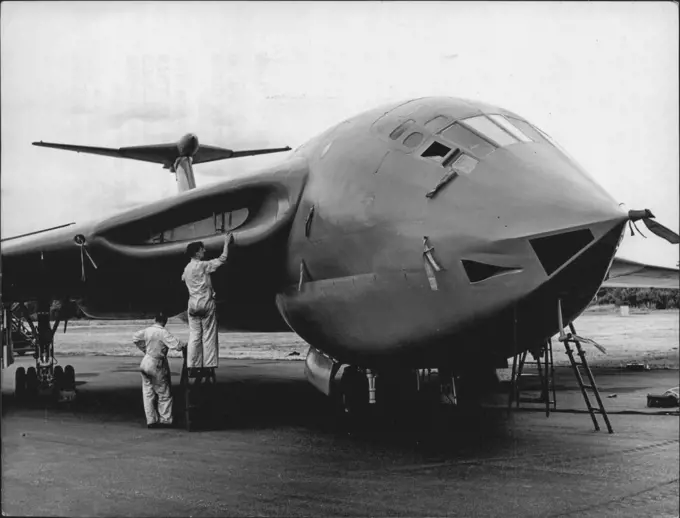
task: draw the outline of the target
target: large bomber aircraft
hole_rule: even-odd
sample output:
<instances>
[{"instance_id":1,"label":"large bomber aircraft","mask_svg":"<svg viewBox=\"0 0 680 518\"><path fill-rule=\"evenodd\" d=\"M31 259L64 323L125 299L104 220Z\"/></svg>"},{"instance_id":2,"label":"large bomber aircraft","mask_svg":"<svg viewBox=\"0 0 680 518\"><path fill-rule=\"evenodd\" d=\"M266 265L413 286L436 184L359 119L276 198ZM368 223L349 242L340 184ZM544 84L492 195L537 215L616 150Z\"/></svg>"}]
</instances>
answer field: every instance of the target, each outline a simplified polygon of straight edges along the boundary
<instances>
[{"instance_id":1,"label":"large bomber aircraft","mask_svg":"<svg viewBox=\"0 0 680 518\"><path fill-rule=\"evenodd\" d=\"M244 177L196 189L192 164L282 149L236 153L227 149L199 145L195 135L187 135L176 144L114 149L44 143L36 145L161 163L176 174L180 194L86 225L75 225L2 242L2 294L4 304L39 301L37 375L43 385L54 383L53 332L46 309L52 300L74 300L89 317L103 319L147 319L160 310L175 315L184 313L187 297L180 275L186 263L185 248L190 241L203 240L210 255L219 253L225 232L233 232L235 241L226 266L213 275L221 331L294 331L310 344L305 371L311 383L327 395L347 391L346 404L358 405L388 395L375 390L375 376L396 377L402 387L413 387L417 369L434 368L453 373L460 382L485 378L518 352L536 350L559 331L559 305L564 326L574 320L589 304L601 286L641 286L678 288L678 271L614 258L627 226L641 219L650 231L677 245L679 236L654 220L650 210L626 211L550 137L521 116L499 107L455 98L420 98L374 109L344 121L294 150L278 165Z\"/></svg>"}]
</instances>

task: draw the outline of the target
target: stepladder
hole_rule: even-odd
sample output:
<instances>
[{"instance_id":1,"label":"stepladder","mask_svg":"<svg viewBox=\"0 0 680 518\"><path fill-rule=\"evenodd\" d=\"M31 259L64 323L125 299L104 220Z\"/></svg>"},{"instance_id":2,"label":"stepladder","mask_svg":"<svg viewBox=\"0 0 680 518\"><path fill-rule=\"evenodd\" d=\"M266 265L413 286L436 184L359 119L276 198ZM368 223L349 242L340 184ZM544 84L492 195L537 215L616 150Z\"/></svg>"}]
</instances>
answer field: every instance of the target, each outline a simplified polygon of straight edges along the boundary
<instances>
[{"instance_id":1,"label":"stepladder","mask_svg":"<svg viewBox=\"0 0 680 518\"><path fill-rule=\"evenodd\" d=\"M593 374L587 361L585 352L582 346L583 342L594 346L603 352L607 352L598 344L592 340L578 336L573 323L569 323L569 332L565 332L561 303L558 298L558 309L559 341L563 343L568 357L581 391L582 395L596 431L600 431L600 426L597 418L597 414L601 415L610 434L614 432L595 381ZM597 408L591 403L590 394L594 396L597 403ZM586 375L588 382L585 382L582 373L581 368Z\"/></svg>"},{"instance_id":2,"label":"stepladder","mask_svg":"<svg viewBox=\"0 0 680 518\"><path fill-rule=\"evenodd\" d=\"M209 425L212 414L211 409L213 397L216 385L216 375L214 367L195 367L189 368L187 365L187 352L184 348L183 355L183 363L180 381L180 386L183 394L184 412L184 423L187 431L194 431L198 429L202 429Z\"/></svg>"},{"instance_id":3,"label":"stepladder","mask_svg":"<svg viewBox=\"0 0 680 518\"><path fill-rule=\"evenodd\" d=\"M536 351L525 351L513 357L510 397L508 404L511 408L513 401L518 409L521 403L540 404L545 406L546 417L549 417L551 411L556 409L556 395L554 379L555 375L553 358L552 341L548 340ZM532 394L528 394L529 389L524 382L528 378L538 380L538 396L535 392L535 386ZM533 360L529 359L530 354Z\"/></svg>"}]
</instances>

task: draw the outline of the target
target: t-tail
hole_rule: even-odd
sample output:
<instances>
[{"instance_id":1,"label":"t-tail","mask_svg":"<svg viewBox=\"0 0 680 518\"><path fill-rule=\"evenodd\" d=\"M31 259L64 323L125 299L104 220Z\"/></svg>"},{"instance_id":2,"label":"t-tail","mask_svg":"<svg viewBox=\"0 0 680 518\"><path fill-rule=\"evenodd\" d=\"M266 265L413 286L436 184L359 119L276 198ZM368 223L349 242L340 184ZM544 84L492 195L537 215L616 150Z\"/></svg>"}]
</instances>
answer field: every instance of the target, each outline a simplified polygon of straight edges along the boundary
<instances>
[{"instance_id":1,"label":"t-tail","mask_svg":"<svg viewBox=\"0 0 680 518\"><path fill-rule=\"evenodd\" d=\"M250 150L236 151L226 148L199 144L198 138L193 134L187 134L175 143L139 146L118 148L111 148L84 146L44 142L34 142L33 145L85 153L137 160L162 164L164 168L175 174L179 193L196 188L196 184L192 165L220 160L256 155L289 151L291 147L258 149Z\"/></svg>"}]
</instances>

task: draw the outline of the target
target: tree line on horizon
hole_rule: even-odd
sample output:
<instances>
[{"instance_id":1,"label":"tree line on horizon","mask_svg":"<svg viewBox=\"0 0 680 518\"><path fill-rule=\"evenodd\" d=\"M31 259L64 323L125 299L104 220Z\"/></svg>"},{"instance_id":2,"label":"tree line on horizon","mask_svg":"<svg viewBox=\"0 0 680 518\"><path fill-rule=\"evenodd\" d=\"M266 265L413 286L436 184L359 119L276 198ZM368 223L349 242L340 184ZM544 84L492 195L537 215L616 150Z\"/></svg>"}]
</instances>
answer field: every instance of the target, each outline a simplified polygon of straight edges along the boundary
<instances>
[{"instance_id":1,"label":"tree line on horizon","mask_svg":"<svg viewBox=\"0 0 680 518\"><path fill-rule=\"evenodd\" d=\"M659 309L657 310L670 309L678 309L680 306L680 290L674 289L644 288L601 288L598 292L594 300L594 305L603 305L628 306L638 308Z\"/></svg>"}]
</instances>

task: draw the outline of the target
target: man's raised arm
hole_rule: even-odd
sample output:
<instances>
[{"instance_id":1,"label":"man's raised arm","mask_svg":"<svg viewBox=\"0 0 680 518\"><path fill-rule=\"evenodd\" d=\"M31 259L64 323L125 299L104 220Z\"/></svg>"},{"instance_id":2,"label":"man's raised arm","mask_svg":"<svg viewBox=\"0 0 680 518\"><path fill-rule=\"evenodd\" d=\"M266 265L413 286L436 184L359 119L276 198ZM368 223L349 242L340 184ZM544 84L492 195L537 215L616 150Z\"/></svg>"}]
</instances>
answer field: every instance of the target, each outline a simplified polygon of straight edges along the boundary
<instances>
[{"instance_id":1,"label":"man's raised arm","mask_svg":"<svg viewBox=\"0 0 680 518\"><path fill-rule=\"evenodd\" d=\"M206 272L211 273L215 272L220 266L226 262L230 245L234 242L233 234L230 232L225 235L224 247L221 255L217 258L206 262Z\"/></svg>"}]
</instances>

